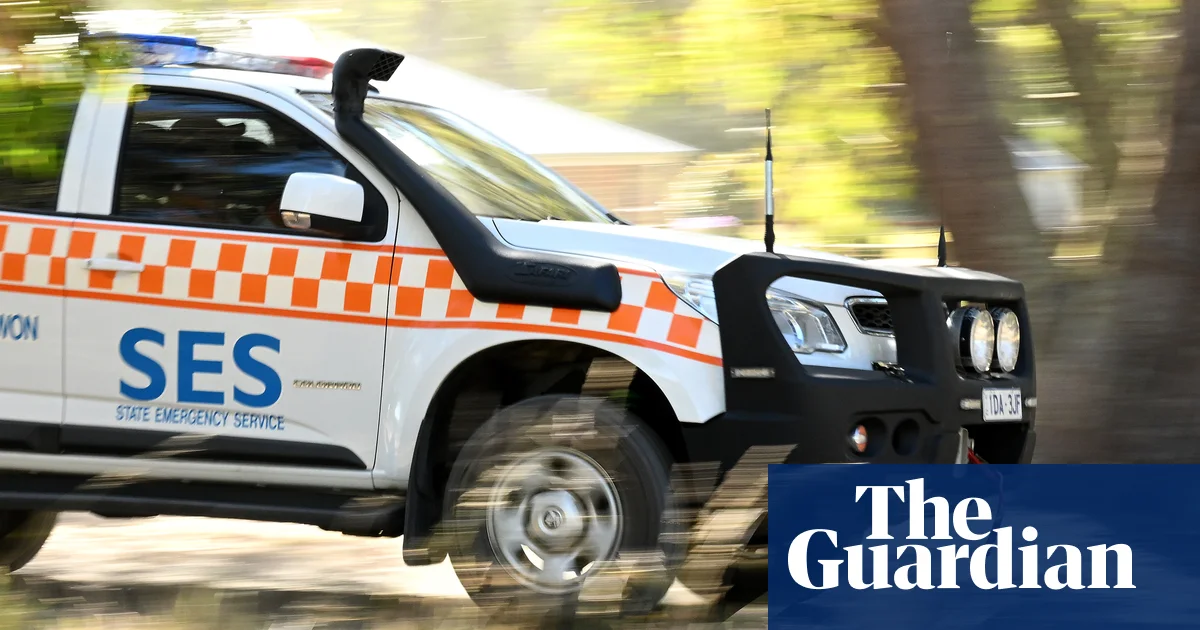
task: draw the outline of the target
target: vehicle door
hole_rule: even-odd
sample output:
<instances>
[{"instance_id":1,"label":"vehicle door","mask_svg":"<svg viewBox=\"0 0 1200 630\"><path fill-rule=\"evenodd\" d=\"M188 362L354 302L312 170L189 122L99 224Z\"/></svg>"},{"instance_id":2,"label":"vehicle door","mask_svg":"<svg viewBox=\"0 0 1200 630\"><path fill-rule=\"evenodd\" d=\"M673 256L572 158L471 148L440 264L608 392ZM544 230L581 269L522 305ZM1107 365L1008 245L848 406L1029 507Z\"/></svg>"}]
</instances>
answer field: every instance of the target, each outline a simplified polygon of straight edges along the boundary
<instances>
[{"instance_id":1,"label":"vehicle door","mask_svg":"<svg viewBox=\"0 0 1200 630\"><path fill-rule=\"evenodd\" d=\"M192 77L148 75L144 83L130 87L128 102L114 102L104 113L105 123L124 129L120 146L96 147L91 162L116 165L114 173L88 177L98 187L72 232L66 268L66 417L62 437L64 450L102 455L132 455L166 451L175 459L370 470L376 451L388 295L398 199L392 186L300 103L245 85ZM344 177L363 186L362 222L326 222L281 210L281 198L292 174L317 173Z\"/></svg>"}]
</instances>

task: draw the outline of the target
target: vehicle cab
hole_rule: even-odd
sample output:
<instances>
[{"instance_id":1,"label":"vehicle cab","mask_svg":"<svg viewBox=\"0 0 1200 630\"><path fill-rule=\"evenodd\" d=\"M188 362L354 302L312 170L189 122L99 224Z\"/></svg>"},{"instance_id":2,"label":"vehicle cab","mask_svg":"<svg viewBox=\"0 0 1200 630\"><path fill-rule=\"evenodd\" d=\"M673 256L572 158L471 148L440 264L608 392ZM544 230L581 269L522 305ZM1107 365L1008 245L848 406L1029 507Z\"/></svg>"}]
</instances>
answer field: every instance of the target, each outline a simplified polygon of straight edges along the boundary
<instances>
[{"instance_id":1,"label":"vehicle cab","mask_svg":"<svg viewBox=\"0 0 1200 630\"><path fill-rule=\"evenodd\" d=\"M783 447L780 463L965 463L972 454L998 464L1030 461L1036 403L1032 347L1022 286L991 274L955 268L897 268L802 250L763 252L760 243L632 226L613 216L553 171L451 112L380 96L370 83L387 81L404 57L378 50L349 51L336 63L229 54L173 37L125 37L128 44L155 62L93 76L77 104L53 174L0 171L0 449L0 505L14 515L76 508L112 516L189 514L300 522L359 535L401 535L409 563L487 559L495 567L488 580L459 570L476 598L512 591L559 597L575 591L592 571L628 551L663 546L663 515L680 499L672 489L672 470L711 461L724 473L758 447ZM86 480L111 473L133 476L123 491L97 492ZM663 575L674 576L687 549L678 545L665 555ZM11 516L0 534L45 525ZM656 602L665 586L645 585L640 599ZM447 534L451 522L468 524L475 537ZM485 506L462 499L482 487L491 499ZM29 548L2 556L0 564L20 565Z\"/></svg>"}]
</instances>

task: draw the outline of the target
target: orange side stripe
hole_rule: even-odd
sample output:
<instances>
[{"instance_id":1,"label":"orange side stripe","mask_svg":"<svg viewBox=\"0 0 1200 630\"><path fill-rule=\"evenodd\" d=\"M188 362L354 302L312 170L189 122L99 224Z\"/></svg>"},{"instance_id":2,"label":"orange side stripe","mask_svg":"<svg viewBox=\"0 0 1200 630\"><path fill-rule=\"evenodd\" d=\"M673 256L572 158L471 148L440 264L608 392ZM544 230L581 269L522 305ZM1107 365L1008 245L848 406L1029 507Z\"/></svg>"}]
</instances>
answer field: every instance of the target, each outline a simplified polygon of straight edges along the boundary
<instances>
[{"instance_id":1,"label":"orange side stripe","mask_svg":"<svg viewBox=\"0 0 1200 630\"><path fill-rule=\"evenodd\" d=\"M407 254L445 258L445 252L439 248L396 246L384 243L378 244L350 243L332 240L266 235L252 233L211 231L207 228L179 228L152 226L75 216L58 216L38 214L0 212L0 222L69 226L73 220L90 229L109 231L176 236L195 239L208 238L220 240L274 244L290 246L328 247L361 251L394 252L398 255ZM657 278L659 274L652 271L617 266L620 274Z\"/></svg>"},{"instance_id":2,"label":"orange side stripe","mask_svg":"<svg viewBox=\"0 0 1200 630\"><path fill-rule=\"evenodd\" d=\"M334 322L374 325L383 325L383 318L357 315L290 310L246 305L194 302L173 299L77 290L64 291L60 288L19 285L0 283L0 289L16 292L49 295L63 295L67 297L210 311L240 313ZM527 332L598 340L635 346L660 351L715 366L723 365L721 358L644 339L602 331L503 321L439 321L404 319L387 320L387 326L410 328L499 330L517 332Z\"/></svg>"},{"instance_id":3,"label":"orange side stripe","mask_svg":"<svg viewBox=\"0 0 1200 630\"><path fill-rule=\"evenodd\" d=\"M62 297L64 293L63 287L59 286L32 286L21 284L13 284L0 282L0 290L9 292L55 296Z\"/></svg>"},{"instance_id":4,"label":"orange side stripe","mask_svg":"<svg viewBox=\"0 0 1200 630\"><path fill-rule=\"evenodd\" d=\"M665 352L704 363L717 366L724 365L721 358L648 340L600 331L559 327L539 324L526 324L514 322L490 321L440 321L393 319L388 322L388 326L420 328L458 328L540 333L592 339L636 346Z\"/></svg>"},{"instance_id":5,"label":"orange side stripe","mask_svg":"<svg viewBox=\"0 0 1200 630\"><path fill-rule=\"evenodd\" d=\"M79 290L69 290L65 292L67 298L91 299L115 302L123 302L147 305L220 312L240 313L357 324L382 325L384 321L382 317L378 317L309 311L293 310L248 305L184 301L175 299Z\"/></svg>"},{"instance_id":6,"label":"orange side stripe","mask_svg":"<svg viewBox=\"0 0 1200 630\"><path fill-rule=\"evenodd\" d=\"M173 236L191 239L212 239L222 241L248 242L269 244L364 251L389 252L393 251L393 245L385 243L358 243L346 242L330 239L279 236L233 231L215 231L208 227L182 228L151 226L130 223L89 219L76 217L76 227L92 230Z\"/></svg>"}]
</instances>

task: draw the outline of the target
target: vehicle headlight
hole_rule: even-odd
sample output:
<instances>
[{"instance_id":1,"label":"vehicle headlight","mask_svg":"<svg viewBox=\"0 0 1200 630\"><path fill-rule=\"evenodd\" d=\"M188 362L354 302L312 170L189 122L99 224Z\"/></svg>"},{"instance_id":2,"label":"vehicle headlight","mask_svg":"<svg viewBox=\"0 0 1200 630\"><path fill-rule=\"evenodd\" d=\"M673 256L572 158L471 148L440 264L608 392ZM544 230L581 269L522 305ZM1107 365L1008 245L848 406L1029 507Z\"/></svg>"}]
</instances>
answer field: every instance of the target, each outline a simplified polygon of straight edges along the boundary
<instances>
[{"instance_id":1,"label":"vehicle headlight","mask_svg":"<svg viewBox=\"0 0 1200 630\"><path fill-rule=\"evenodd\" d=\"M776 323L794 353L809 354L816 352L826 352L839 353L846 350L846 344L839 330L828 311L823 306L775 289L768 289L766 296L768 304Z\"/></svg>"},{"instance_id":2,"label":"vehicle headlight","mask_svg":"<svg viewBox=\"0 0 1200 630\"><path fill-rule=\"evenodd\" d=\"M831 315L824 306L777 289L769 288L765 296L774 321L793 352L803 354L818 352L840 353L846 350L847 345ZM711 276L698 274L664 273L662 278L677 296L715 324L719 324Z\"/></svg>"},{"instance_id":3,"label":"vehicle headlight","mask_svg":"<svg viewBox=\"0 0 1200 630\"><path fill-rule=\"evenodd\" d=\"M951 332L958 338L961 363L982 374L987 373L991 368L995 344L995 329L991 314L986 310L976 307L960 307L952 313L948 322Z\"/></svg>"},{"instance_id":4,"label":"vehicle headlight","mask_svg":"<svg viewBox=\"0 0 1200 630\"><path fill-rule=\"evenodd\" d=\"M1006 372L1011 372L1015 369L1019 355L1020 337L1020 329L1018 317L1015 312L1007 308L994 308L989 312L995 322L996 334L996 359L1000 369Z\"/></svg>"}]
</instances>

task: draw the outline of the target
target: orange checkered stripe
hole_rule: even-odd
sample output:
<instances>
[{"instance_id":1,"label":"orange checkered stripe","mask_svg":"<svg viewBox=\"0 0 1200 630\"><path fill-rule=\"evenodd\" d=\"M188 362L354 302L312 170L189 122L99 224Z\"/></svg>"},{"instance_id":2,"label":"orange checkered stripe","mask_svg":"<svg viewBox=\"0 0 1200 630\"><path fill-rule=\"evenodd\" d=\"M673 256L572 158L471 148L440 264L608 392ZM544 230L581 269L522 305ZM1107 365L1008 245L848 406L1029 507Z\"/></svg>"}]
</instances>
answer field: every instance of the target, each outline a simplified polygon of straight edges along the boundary
<instances>
[{"instance_id":1,"label":"orange checkered stripe","mask_svg":"<svg viewBox=\"0 0 1200 630\"><path fill-rule=\"evenodd\" d=\"M121 225L119 229L83 221L72 230L66 220L0 216L0 288L38 292L64 292L67 296L117 300L186 308L198 308L404 327L493 329L572 336L650 347L716 365L721 361L717 327L678 299L654 272L622 269L623 298L620 308L613 313L476 301L441 251L413 249L370 246L315 246L296 239L204 233ZM145 265L140 273L88 270L84 260L111 256Z\"/></svg>"}]
</instances>

